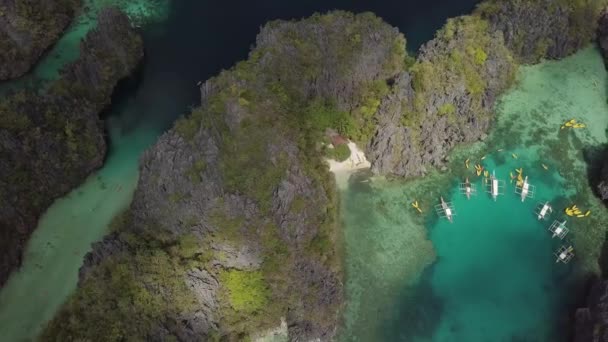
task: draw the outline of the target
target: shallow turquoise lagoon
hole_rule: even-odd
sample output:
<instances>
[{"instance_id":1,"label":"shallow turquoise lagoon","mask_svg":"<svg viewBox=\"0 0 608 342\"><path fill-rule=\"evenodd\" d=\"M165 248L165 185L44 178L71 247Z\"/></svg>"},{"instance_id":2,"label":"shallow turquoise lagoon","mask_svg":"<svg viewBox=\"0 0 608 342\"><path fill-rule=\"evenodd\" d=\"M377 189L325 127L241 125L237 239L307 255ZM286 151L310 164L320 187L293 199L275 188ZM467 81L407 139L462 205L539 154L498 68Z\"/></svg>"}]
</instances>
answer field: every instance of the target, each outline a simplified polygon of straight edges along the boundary
<instances>
[{"instance_id":1,"label":"shallow turquoise lagoon","mask_svg":"<svg viewBox=\"0 0 608 342\"><path fill-rule=\"evenodd\" d=\"M436 329L429 337L420 341L559 341L557 323L564 308L561 304L569 299L565 297L571 265L556 264L552 253L564 242L552 237L547 229L554 220L563 218L562 212L556 209L548 221L540 221L533 215L539 199L548 200L557 208L563 200L552 174L531 173L531 183L536 186L535 199L528 199L524 202L514 193L515 185L509 183L509 172L522 163L511 161L495 168L497 177L506 181L504 193L495 203L487 193L481 192L470 200L453 189L451 199L457 213L453 225L443 219L435 221L430 230L430 237L437 252L437 260L427 280L431 290L441 303L442 309ZM484 181L477 181L478 191L483 189Z\"/></svg>"},{"instance_id":2,"label":"shallow turquoise lagoon","mask_svg":"<svg viewBox=\"0 0 608 342\"><path fill-rule=\"evenodd\" d=\"M561 61L549 61L521 68L515 85L497 104L497 118L490 136L483 142L457 148L451 155L448 172L433 172L424 178L401 182L378 179L362 173L352 175L342 190L342 217L344 228L347 303L341 337L345 341L473 342L570 341L574 309L586 276L598 272L598 258L608 219L605 208L593 194L587 180L585 152L607 143L608 111L606 92L606 73L600 53L593 46ZM575 203L584 211L591 210L591 216L583 218L568 218L570 233L563 241L551 237L548 228L555 219L566 219L563 209ZM504 192L495 203L484 190L484 176L477 177L474 172L475 164L480 164L505 182ZM519 167L536 188L535 197L522 203L511 180ZM453 204L457 214L453 224L437 217L433 209L441 195ZM576 256L568 265L556 263L554 254L560 245L574 245ZM458 184L466 177L476 184L478 194L469 200L458 192ZM547 200L555 210L548 221L538 221L534 214L535 207ZM559 129L563 122L572 118L587 124L587 128L578 130ZM410 204L418 200L424 214L419 214ZM465 168L465 159L470 159L470 169Z\"/></svg>"}]
</instances>

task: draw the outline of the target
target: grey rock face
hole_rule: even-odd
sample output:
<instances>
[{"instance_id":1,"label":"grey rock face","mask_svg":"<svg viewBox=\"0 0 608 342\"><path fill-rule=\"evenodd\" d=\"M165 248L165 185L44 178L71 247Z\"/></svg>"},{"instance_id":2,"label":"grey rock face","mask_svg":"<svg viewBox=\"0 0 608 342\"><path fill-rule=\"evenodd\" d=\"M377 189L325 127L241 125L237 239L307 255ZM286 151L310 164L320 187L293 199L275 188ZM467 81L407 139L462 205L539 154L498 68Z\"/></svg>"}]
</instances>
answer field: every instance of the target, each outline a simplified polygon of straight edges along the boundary
<instances>
[{"instance_id":1,"label":"grey rock face","mask_svg":"<svg viewBox=\"0 0 608 342\"><path fill-rule=\"evenodd\" d=\"M498 0L487 1L480 6L481 15L489 21L493 30L502 32L507 46L522 63L536 63L542 58L559 59L571 54L587 44L593 39L595 33L597 16L602 2L596 0L575 3L566 1L545 0L533 1Z\"/></svg>"},{"instance_id":2,"label":"grey rock face","mask_svg":"<svg viewBox=\"0 0 608 342\"><path fill-rule=\"evenodd\" d=\"M608 60L608 11L604 11L601 16L598 22L598 44L602 52L605 61Z\"/></svg>"},{"instance_id":3,"label":"grey rock face","mask_svg":"<svg viewBox=\"0 0 608 342\"><path fill-rule=\"evenodd\" d=\"M429 167L442 167L448 152L458 143L480 140L489 128L494 104L499 94L508 86L515 71L510 55L502 43L502 37L497 32L488 36L491 48L487 49L487 56L478 73L487 83L482 93L475 95L470 92L466 78L441 66L441 60L447 59L450 54L468 44L468 39L460 29L449 39L438 37L424 45L421 50L417 63L430 63L436 74L433 80L446 79L440 88L420 94L413 89L413 77L406 72L399 75L395 80L391 93L382 102L377 114L378 126L375 134L367 149L374 173L395 175L401 177L410 177L424 175ZM403 113L416 112L421 116L420 124L403 125ZM442 114L442 108L446 105L452 106L449 114ZM415 109L415 101L421 101L422 105Z\"/></svg>"},{"instance_id":4,"label":"grey rock face","mask_svg":"<svg viewBox=\"0 0 608 342\"><path fill-rule=\"evenodd\" d=\"M576 321L575 342L593 342L608 341L608 281L597 281L592 288L588 298L588 306L577 310L575 315Z\"/></svg>"},{"instance_id":5,"label":"grey rock face","mask_svg":"<svg viewBox=\"0 0 608 342\"><path fill-rule=\"evenodd\" d=\"M80 5L80 0L0 0L0 81L18 77L26 73L36 62L48 47L55 43L63 31L70 23Z\"/></svg>"},{"instance_id":6,"label":"grey rock face","mask_svg":"<svg viewBox=\"0 0 608 342\"><path fill-rule=\"evenodd\" d=\"M355 16L349 13L337 11L329 14L323 19L318 15L303 21L276 21L264 26L256 40L256 50L265 52L261 61L261 66L270 78L279 79L282 84L300 94L301 99L310 99L319 97L334 100L340 110L351 111L359 104L361 91L365 85L376 80L386 80L395 76L402 65L402 60L395 61L391 60L397 48L392 44L402 36L396 28L388 26L379 18L370 13L365 13ZM315 71L316 77L301 77L304 68L311 68ZM352 44L347 54L340 50L348 41ZM277 71L285 70L292 67L294 72L277 75ZM294 44L293 37L300 37L304 45Z\"/></svg>"}]
</instances>

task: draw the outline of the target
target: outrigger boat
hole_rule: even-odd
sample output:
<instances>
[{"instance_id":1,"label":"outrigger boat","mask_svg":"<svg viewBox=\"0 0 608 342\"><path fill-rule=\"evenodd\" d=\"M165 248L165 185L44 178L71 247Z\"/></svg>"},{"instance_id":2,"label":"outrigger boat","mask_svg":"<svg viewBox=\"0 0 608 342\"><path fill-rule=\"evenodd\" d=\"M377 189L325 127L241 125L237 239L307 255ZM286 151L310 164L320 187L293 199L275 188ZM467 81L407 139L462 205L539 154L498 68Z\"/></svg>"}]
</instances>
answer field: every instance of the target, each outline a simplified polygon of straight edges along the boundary
<instances>
[{"instance_id":1,"label":"outrigger boat","mask_svg":"<svg viewBox=\"0 0 608 342\"><path fill-rule=\"evenodd\" d=\"M487 178L486 180L486 192L490 194L492 197L494 201L496 201L498 196L500 195L504 195L504 188L505 184L503 180L498 180L495 175L495 171L493 171L491 176L490 176L489 181L489 183Z\"/></svg>"},{"instance_id":2,"label":"outrigger boat","mask_svg":"<svg viewBox=\"0 0 608 342\"><path fill-rule=\"evenodd\" d=\"M549 202L545 202L543 205L543 203L539 203L536 208L535 213L537 216L538 220L545 219L547 218L548 214L552 213L553 210Z\"/></svg>"},{"instance_id":3,"label":"outrigger boat","mask_svg":"<svg viewBox=\"0 0 608 342\"><path fill-rule=\"evenodd\" d=\"M476 195L477 194L475 184L471 184L468 177L465 180L465 182L460 184L460 193L464 195L468 198L469 200L472 195Z\"/></svg>"},{"instance_id":4,"label":"outrigger boat","mask_svg":"<svg viewBox=\"0 0 608 342\"><path fill-rule=\"evenodd\" d=\"M561 246L558 251L554 254L556 257L556 263L561 262L565 264L569 262L574 256L574 250L572 246L571 245L567 247L565 246Z\"/></svg>"},{"instance_id":5,"label":"outrigger boat","mask_svg":"<svg viewBox=\"0 0 608 342\"><path fill-rule=\"evenodd\" d=\"M446 218L451 224L453 221L453 216L457 215L456 214L455 211L451 202L445 202L443 198L444 197L440 197L440 203L435 206L436 213L437 213L439 217L444 218Z\"/></svg>"},{"instance_id":6,"label":"outrigger boat","mask_svg":"<svg viewBox=\"0 0 608 342\"><path fill-rule=\"evenodd\" d=\"M565 219L562 223L556 220L549 228L549 230L552 234L552 238L557 237L561 238L562 239L566 236L569 231L569 230L566 226L566 221Z\"/></svg>"},{"instance_id":7,"label":"outrigger boat","mask_svg":"<svg viewBox=\"0 0 608 342\"><path fill-rule=\"evenodd\" d=\"M534 198L535 190L535 186L528 183L528 177L526 176L522 182L516 186L515 191L516 194L520 195L522 203L527 197L531 198Z\"/></svg>"}]
</instances>

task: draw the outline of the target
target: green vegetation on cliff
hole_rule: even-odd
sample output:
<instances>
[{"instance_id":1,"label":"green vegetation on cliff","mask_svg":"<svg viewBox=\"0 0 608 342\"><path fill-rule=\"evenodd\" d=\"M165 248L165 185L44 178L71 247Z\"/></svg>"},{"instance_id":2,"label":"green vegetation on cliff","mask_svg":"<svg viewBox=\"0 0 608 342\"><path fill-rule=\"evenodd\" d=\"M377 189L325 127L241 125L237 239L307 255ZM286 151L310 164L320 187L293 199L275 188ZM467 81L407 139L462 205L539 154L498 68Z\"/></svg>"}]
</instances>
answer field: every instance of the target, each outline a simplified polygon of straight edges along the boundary
<instances>
[{"instance_id":1,"label":"green vegetation on cliff","mask_svg":"<svg viewBox=\"0 0 608 342\"><path fill-rule=\"evenodd\" d=\"M81 46L81 56L62 71L60 78L43 91L22 90L6 96L0 100L0 162L0 207L5 208L5 213L0 219L0 283L4 282L10 270L19 263L21 250L41 214L55 198L66 193L102 164L105 154L104 131L98 115L109 102L115 85L135 68L143 54L141 38L132 30L127 18L115 9L106 9L100 14L99 27L89 33Z\"/></svg>"},{"instance_id":2,"label":"green vegetation on cliff","mask_svg":"<svg viewBox=\"0 0 608 342\"><path fill-rule=\"evenodd\" d=\"M493 29L503 31L506 44L521 63L536 63L542 58L561 58L573 53L591 41L595 36L600 11L608 4L607 0L486 0L479 5L476 14L490 21Z\"/></svg>"},{"instance_id":3,"label":"green vegetation on cliff","mask_svg":"<svg viewBox=\"0 0 608 342\"><path fill-rule=\"evenodd\" d=\"M184 263L193 257L192 245L177 242L161 248L151 247L157 242L144 240L140 237L125 237L133 243L129 246L133 251L128 254L114 255L102 262L80 285L79 289L57 315L61 317L69 312L72 318L65 320L53 320L42 336L42 340L55 341L73 341L85 336L90 341L144 341L147 334L155 328L159 319L168 315L175 315L195 307L195 301L183 280L184 274ZM148 284L158 284L152 287Z\"/></svg>"},{"instance_id":4,"label":"green vegetation on cliff","mask_svg":"<svg viewBox=\"0 0 608 342\"><path fill-rule=\"evenodd\" d=\"M436 94L458 94L457 87L463 85L470 103L469 110L480 115L488 114L483 101L485 97L489 82L502 82L498 90L494 85L492 93L506 89L514 81L516 66L510 53L503 44L501 39L491 35L488 22L477 16L473 15L449 19L444 27L437 33L432 45L426 47L416 63L411 66L410 71L412 75L412 85L415 92L412 111L404 113L403 123L412 128L419 127L428 113L431 117L447 115L452 121L456 122L455 112L456 108L451 97ZM490 53L494 56L499 56L502 66L501 75L491 75L487 63L495 63L487 60ZM434 105L438 100L442 103L438 106Z\"/></svg>"},{"instance_id":5,"label":"green vegetation on cliff","mask_svg":"<svg viewBox=\"0 0 608 342\"><path fill-rule=\"evenodd\" d=\"M0 28L0 80L18 77L27 72L49 46L55 42L71 21L81 4L81 0L64 0L52 1L30 0L10 0L0 3L0 20L3 24Z\"/></svg>"}]
</instances>

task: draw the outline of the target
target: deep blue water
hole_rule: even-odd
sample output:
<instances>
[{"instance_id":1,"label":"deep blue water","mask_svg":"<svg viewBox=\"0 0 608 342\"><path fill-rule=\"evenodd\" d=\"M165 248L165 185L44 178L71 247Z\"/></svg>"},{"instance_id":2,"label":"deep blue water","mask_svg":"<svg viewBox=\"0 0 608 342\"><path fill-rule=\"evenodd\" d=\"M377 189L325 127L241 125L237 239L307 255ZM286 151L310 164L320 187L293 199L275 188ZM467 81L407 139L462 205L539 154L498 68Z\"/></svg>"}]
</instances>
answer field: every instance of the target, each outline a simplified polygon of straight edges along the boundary
<instances>
[{"instance_id":1,"label":"deep blue water","mask_svg":"<svg viewBox=\"0 0 608 342\"><path fill-rule=\"evenodd\" d=\"M170 16L167 21L147 27L143 33L146 51L146 56L139 84L120 95L130 101L129 110L121 111L120 115L126 124L133 126L142 121L164 128L168 127L176 117L188 111L188 106L198 104L199 94L196 83L216 75L220 70L229 68L237 62L246 58L260 27L269 20L303 18L315 13L337 9L359 12L372 11L399 29L407 38L408 50L415 51L425 42L433 38L435 31L441 27L447 18L471 12L478 0L435 0L383 1L341 0L324 1L319 0L292 2L279 0L241 1L229 0L223 1L173 0Z\"/></svg>"}]
</instances>

